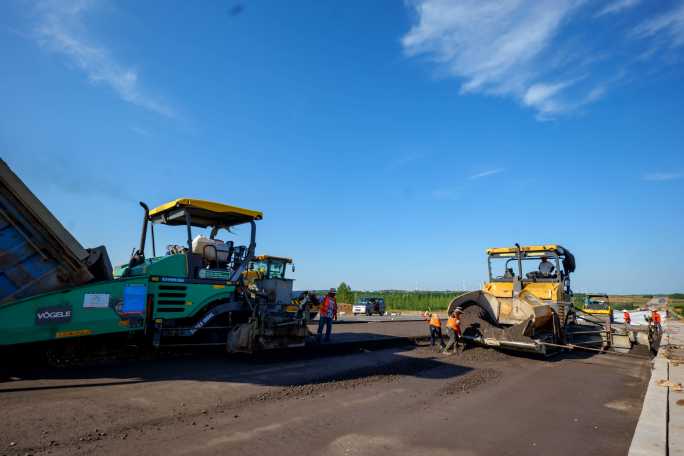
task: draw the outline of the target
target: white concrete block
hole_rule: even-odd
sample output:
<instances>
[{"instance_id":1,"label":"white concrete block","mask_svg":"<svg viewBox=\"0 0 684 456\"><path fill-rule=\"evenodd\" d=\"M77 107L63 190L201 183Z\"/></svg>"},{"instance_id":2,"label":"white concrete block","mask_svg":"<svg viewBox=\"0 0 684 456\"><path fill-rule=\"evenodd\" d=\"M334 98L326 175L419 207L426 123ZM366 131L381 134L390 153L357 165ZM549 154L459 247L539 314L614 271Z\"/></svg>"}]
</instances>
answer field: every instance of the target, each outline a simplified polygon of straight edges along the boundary
<instances>
[{"instance_id":1,"label":"white concrete block","mask_svg":"<svg viewBox=\"0 0 684 456\"><path fill-rule=\"evenodd\" d=\"M663 379L668 380L668 361L662 357L656 357L646 393L642 410L628 454L632 456L658 456L667 454L667 405L668 389L657 385L657 381Z\"/></svg>"}]
</instances>

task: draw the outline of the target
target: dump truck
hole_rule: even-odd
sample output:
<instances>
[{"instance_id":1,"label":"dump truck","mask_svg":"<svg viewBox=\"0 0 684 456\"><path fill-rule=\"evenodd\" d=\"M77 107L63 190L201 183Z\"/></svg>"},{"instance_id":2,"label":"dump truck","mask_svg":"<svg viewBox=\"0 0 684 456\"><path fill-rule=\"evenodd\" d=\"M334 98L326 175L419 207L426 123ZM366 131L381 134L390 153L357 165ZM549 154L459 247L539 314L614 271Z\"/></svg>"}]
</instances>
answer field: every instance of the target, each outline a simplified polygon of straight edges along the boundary
<instances>
[{"instance_id":1,"label":"dump truck","mask_svg":"<svg viewBox=\"0 0 684 456\"><path fill-rule=\"evenodd\" d=\"M456 297L450 303L447 311L451 314L456 308L462 309L461 324L464 339L485 345L546 354L548 345L566 343L567 327L575 322L576 314L572 302L572 291L570 285L570 274L575 271L575 259L568 249L556 244L521 246L516 243L514 247L487 248L489 279L480 290L466 293Z\"/></svg>"},{"instance_id":2,"label":"dump truck","mask_svg":"<svg viewBox=\"0 0 684 456\"><path fill-rule=\"evenodd\" d=\"M263 218L262 212L204 200L184 198L176 199L151 210L141 201L143 212L140 242L128 262L112 269L105 247L85 249L61 224L4 162L0 160L0 326L0 348L77 339L85 343L96 336L120 336L156 346L199 345L225 345L229 351L245 351L303 345L307 332L304 320L287 311L288 300L275 299L291 291L292 283L278 279L259 279L249 289L244 282L244 274L254 255L256 244L256 222ZM179 227L186 238L184 245L168 245L165 254L156 255L155 226ZM228 235L237 226L247 226L249 231L248 245L235 245L233 240L222 241L217 235L224 229ZM148 232L151 239L152 255L147 256ZM193 230L201 231L193 239Z\"/></svg>"},{"instance_id":3,"label":"dump truck","mask_svg":"<svg viewBox=\"0 0 684 456\"><path fill-rule=\"evenodd\" d=\"M101 246L91 249L84 248L47 209L11 170L4 161L0 159L0 306L31 296L38 294L111 278L112 268L105 248Z\"/></svg>"}]
</instances>

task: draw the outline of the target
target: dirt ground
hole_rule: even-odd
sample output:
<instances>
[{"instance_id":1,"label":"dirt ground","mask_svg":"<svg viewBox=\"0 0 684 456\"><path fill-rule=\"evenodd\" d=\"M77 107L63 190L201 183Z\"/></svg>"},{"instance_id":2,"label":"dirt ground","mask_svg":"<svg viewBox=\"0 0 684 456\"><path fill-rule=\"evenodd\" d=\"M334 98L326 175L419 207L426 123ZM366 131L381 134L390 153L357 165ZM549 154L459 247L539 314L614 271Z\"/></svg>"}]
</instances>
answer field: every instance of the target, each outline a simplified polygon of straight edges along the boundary
<instances>
[{"instance_id":1,"label":"dirt ground","mask_svg":"<svg viewBox=\"0 0 684 456\"><path fill-rule=\"evenodd\" d=\"M402 342L398 346L370 349L354 346L334 350L300 351L252 356L229 356L219 353L111 363L103 366L17 371L13 379L0 383L0 455L135 454L328 455L408 455L597 454L626 454L634 430L650 371L648 360L607 356L556 356L547 360L508 355L487 348L473 348L453 357L439 354L424 345ZM335 330L342 339L343 333L370 334L381 330L390 335L393 327L403 336L425 333L422 321L336 325Z\"/></svg>"}]
</instances>

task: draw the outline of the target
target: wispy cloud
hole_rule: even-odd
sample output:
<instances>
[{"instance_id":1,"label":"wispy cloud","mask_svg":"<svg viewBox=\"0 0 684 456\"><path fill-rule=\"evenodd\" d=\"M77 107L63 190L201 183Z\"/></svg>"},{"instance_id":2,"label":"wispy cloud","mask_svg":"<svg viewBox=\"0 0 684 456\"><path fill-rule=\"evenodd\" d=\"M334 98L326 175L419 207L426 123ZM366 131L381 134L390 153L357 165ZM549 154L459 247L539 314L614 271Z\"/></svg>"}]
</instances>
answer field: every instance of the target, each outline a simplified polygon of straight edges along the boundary
<instances>
[{"instance_id":1,"label":"wispy cloud","mask_svg":"<svg viewBox=\"0 0 684 456\"><path fill-rule=\"evenodd\" d=\"M684 45L684 1L680 1L679 5L668 11L646 20L634 28L634 35L642 38L658 36L663 34L667 35L669 44L673 47L678 47Z\"/></svg>"},{"instance_id":2,"label":"wispy cloud","mask_svg":"<svg viewBox=\"0 0 684 456\"><path fill-rule=\"evenodd\" d=\"M647 181L667 181L676 180L684 178L684 172L656 172L654 173L650 173L643 175L643 179Z\"/></svg>"},{"instance_id":3,"label":"wispy cloud","mask_svg":"<svg viewBox=\"0 0 684 456\"><path fill-rule=\"evenodd\" d=\"M557 113L567 109L567 104L558 100L557 95L566 88L572 85L574 81L564 81L556 83L536 83L528 87L523 96L523 104L537 109L540 115L545 115Z\"/></svg>"},{"instance_id":4,"label":"wispy cloud","mask_svg":"<svg viewBox=\"0 0 684 456\"><path fill-rule=\"evenodd\" d=\"M500 173L504 171L504 169L502 168L496 168L498 169L493 169L484 171L476 174L470 175L468 178L472 180L495 175Z\"/></svg>"},{"instance_id":5,"label":"wispy cloud","mask_svg":"<svg viewBox=\"0 0 684 456\"><path fill-rule=\"evenodd\" d=\"M631 11L644 0L614 0L597 8L596 3L583 0L413 0L408 3L415 13L415 23L402 38L403 49L409 57L426 56L445 74L459 80L461 94L479 94L508 97L535 111L539 120L546 120L577 111L603 97L613 85L625 81L624 70L638 59L630 56L644 55L644 45L629 39L630 34L644 37L668 33L672 44L684 44L684 0L678 0L678 7L659 16L653 16L634 31L636 21L643 20L643 15L632 14L617 26L607 21L596 21L591 18ZM617 35L617 39L595 39L597 26L611 28L599 31L601 36Z\"/></svg>"},{"instance_id":6,"label":"wispy cloud","mask_svg":"<svg viewBox=\"0 0 684 456\"><path fill-rule=\"evenodd\" d=\"M594 17L598 17L611 14L617 14L634 7L640 4L642 0L617 0L610 3L596 13Z\"/></svg>"},{"instance_id":7,"label":"wispy cloud","mask_svg":"<svg viewBox=\"0 0 684 456\"><path fill-rule=\"evenodd\" d=\"M125 101L167 117L175 117L175 112L165 101L148 93L142 88L137 70L116 60L105 46L94 43L87 30L84 17L95 9L97 3L86 0L76 0L68 1L50 0L39 3L36 8L37 24L34 31L36 40L42 47L65 57L71 65L72 64L85 73L92 83L108 86L117 93L119 97Z\"/></svg>"},{"instance_id":8,"label":"wispy cloud","mask_svg":"<svg viewBox=\"0 0 684 456\"><path fill-rule=\"evenodd\" d=\"M418 21L403 38L402 42L407 55L414 56L422 54L430 56L439 64L444 66L449 74L462 79L461 92L513 96L527 105L548 113L562 110L564 105L557 99L561 90L566 87L565 83L550 83L538 80L543 76L540 59L563 24L573 13L582 2L573 0L535 1L505 0L497 2L474 0L455 2L444 0L422 0L415 4Z\"/></svg>"}]
</instances>

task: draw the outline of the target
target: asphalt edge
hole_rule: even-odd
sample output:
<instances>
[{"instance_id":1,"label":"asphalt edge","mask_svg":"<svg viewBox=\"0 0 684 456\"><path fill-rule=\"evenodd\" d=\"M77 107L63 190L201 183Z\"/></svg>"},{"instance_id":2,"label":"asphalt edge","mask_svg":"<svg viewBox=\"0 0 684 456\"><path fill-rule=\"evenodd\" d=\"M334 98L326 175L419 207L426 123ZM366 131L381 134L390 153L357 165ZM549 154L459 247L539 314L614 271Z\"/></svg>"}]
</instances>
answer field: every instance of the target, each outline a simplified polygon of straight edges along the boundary
<instances>
[{"instance_id":1,"label":"asphalt edge","mask_svg":"<svg viewBox=\"0 0 684 456\"><path fill-rule=\"evenodd\" d=\"M656 355L652 362L651 376L648 384L641 411L628 453L629 456L665 456L669 454L668 440L669 410L669 400L670 388L657 385L659 380L670 380L669 361L665 356L665 348L670 344L668 329L664 328L661 342Z\"/></svg>"}]
</instances>

